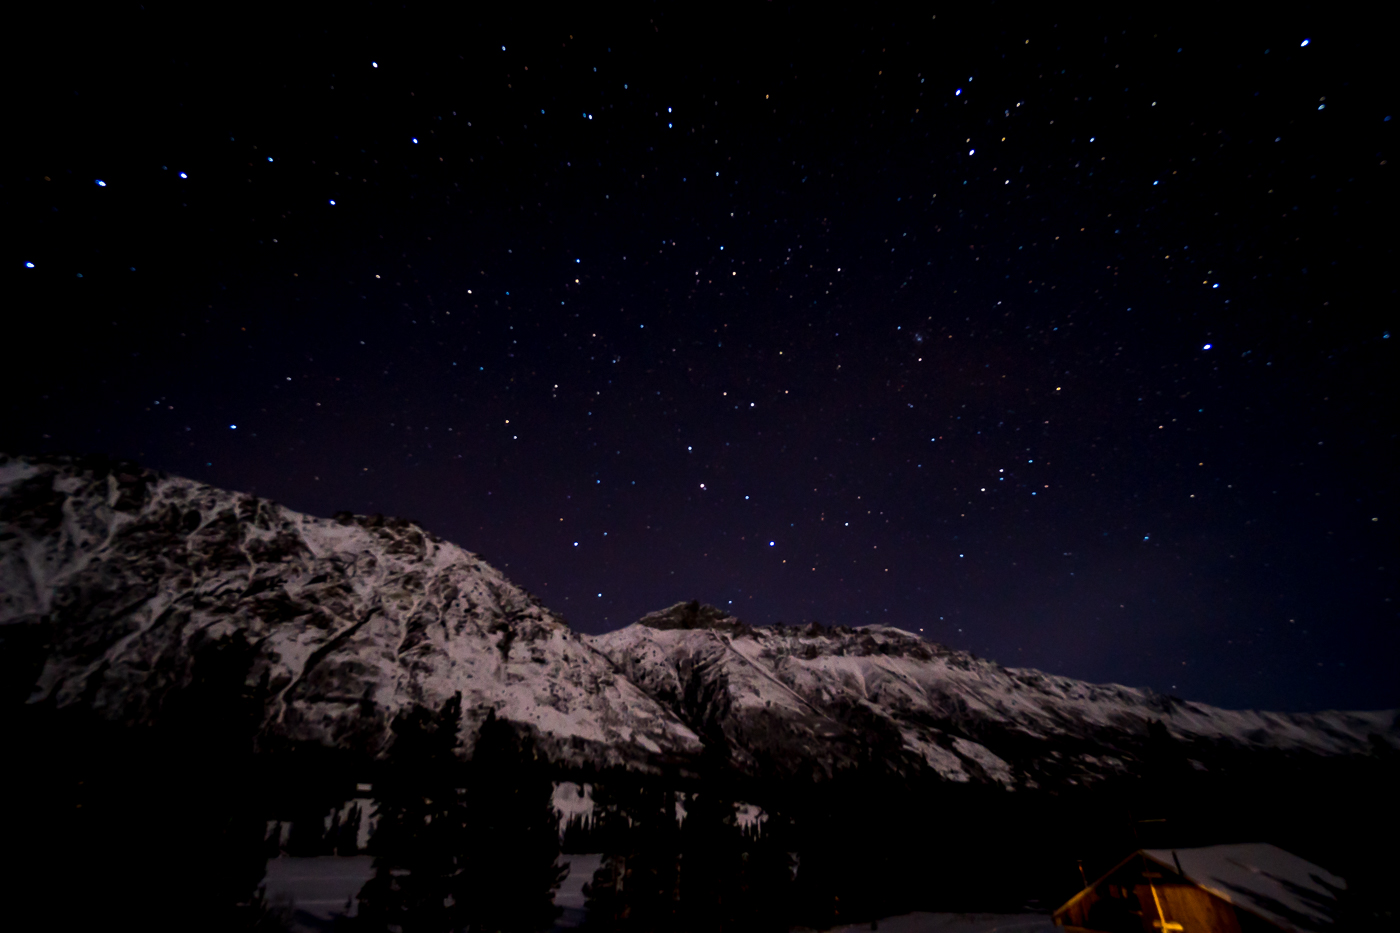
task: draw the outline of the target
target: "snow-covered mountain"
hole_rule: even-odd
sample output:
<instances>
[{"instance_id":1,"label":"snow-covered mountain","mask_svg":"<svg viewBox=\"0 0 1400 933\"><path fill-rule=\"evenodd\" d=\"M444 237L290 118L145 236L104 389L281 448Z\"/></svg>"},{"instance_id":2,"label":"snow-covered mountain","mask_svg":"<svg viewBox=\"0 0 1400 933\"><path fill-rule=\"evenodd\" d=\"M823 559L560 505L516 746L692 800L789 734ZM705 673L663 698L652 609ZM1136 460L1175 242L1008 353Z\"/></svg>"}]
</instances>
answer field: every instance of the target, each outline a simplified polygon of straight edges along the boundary
<instances>
[{"instance_id":1,"label":"snow-covered mountain","mask_svg":"<svg viewBox=\"0 0 1400 933\"><path fill-rule=\"evenodd\" d=\"M1133 770L1150 754L1149 723L1159 723L1196 768L1209 768L1217 753L1268 749L1289 753L1328 755L1368 754L1376 741L1400 745L1396 711L1289 714L1225 710L1118 685L1096 685L1027 669L1013 669L929 642L901 629L878 625L855 628L752 628L713 607L682 603L593 640L633 682L670 709L706 741L726 743L737 766L749 771L819 772L874 759L911 773L925 768L951 782L995 782L1010 788L1063 782L1082 783Z\"/></svg>"},{"instance_id":2,"label":"snow-covered mountain","mask_svg":"<svg viewBox=\"0 0 1400 933\"><path fill-rule=\"evenodd\" d=\"M382 753L394 714L416 703L436 707L461 690L466 748L488 710L534 732L544 753L563 766L728 767L750 775L822 776L861 762L945 781L1027 787L1083 782L1137 769L1149 747L1149 723L1158 722L1205 769L1215 752L1263 749L1314 755L1367 754L1376 742L1400 747L1396 712L1285 714L1226 711L1115 685L1101 686L979 660L893 628L752 628L712 607L684 602L596 639L581 635L478 557L403 520L342 514L329 520L296 513L268 501L102 459L0 457L0 644L42 644L30 702L82 703L114 721L150 722L189 682L196 657L210 646L242 638L251 657L247 683L264 683L262 741L304 741Z\"/></svg>"},{"instance_id":3,"label":"snow-covered mountain","mask_svg":"<svg viewBox=\"0 0 1400 933\"><path fill-rule=\"evenodd\" d=\"M249 683L268 677L263 737L348 746L377 753L385 748L393 715L414 703L436 708L461 690L467 746L489 707L505 718L534 728L549 755L574 762L654 768L670 756L695 754L701 743L674 715L632 684L592 644L480 558L405 521L343 514L332 520L299 514L262 499L103 460L0 458L0 632L12 626L43 626L49 653L29 699L85 703L114 721L147 722L188 682L196 653L209 645L241 634L254 649Z\"/></svg>"}]
</instances>

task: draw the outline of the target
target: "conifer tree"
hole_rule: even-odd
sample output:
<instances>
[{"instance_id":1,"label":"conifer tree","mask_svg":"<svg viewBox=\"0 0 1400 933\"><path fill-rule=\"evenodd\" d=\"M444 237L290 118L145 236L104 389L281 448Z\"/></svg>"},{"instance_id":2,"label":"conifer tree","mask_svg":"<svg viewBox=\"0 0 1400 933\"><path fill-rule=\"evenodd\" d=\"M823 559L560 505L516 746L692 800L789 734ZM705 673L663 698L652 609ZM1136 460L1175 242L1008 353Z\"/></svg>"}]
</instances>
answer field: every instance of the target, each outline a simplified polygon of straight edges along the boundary
<instances>
[{"instance_id":1,"label":"conifer tree","mask_svg":"<svg viewBox=\"0 0 1400 933\"><path fill-rule=\"evenodd\" d=\"M755 930L787 931L790 925L790 903L793 887L793 857L789 850L792 840L787 818L778 812L766 812L766 821L746 832L741 831L739 864L732 902L737 923L728 928Z\"/></svg>"},{"instance_id":2,"label":"conifer tree","mask_svg":"<svg viewBox=\"0 0 1400 933\"><path fill-rule=\"evenodd\" d=\"M700 929L725 929L733 926L741 882L743 846L740 834L735 824L734 802L721 794L718 788L704 787L688 799L683 831L685 875L682 883L686 916Z\"/></svg>"},{"instance_id":3,"label":"conifer tree","mask_svg":"<svg viewBox=\"0 0 1400 933\"><path fill-rule=\"evenodd\" d=\"M444 933L464 927L465 875L463 859L471 844L466 831L465 803L460 792L461 772L455 754L461 717L461 697L459 692L435 714L419 706L397 717L392 727L396 737L390 751L391 769L377 787L379 820L371 845L375 854L375 875L360 892L357 925L361 930L401 933Z\"/></svg>"},{"instance_id":4,"label":"conifer tree","mask_svg":"<svg viewBox=\"0 0 1400 933\"><path fill-rule=\"evenodd\" d=\"M559 911L553 906L553 893L568 870L557 865L560 852L557 819L553 806L553 783L544 762L540 760L533 742L488 710L473 751L467 818L471 848L464 851L463 916L473 930L509 933L550 929Z\"/></svg>"},{"instance_id":5,"label":"conifer tree","mask_svg":"<svg viewBox=\"0 0 1400 933\"><path fill-rule=\"evenodd\" d=\"M182 922L181 916L201 915L210 930L238 929L252 916L261 916L261 884L266 870L262 846L265 824L248 787L254 760L254 741L268 693L268 676L253 684L246 682L255 650L240 632L226 639L198 641L188 682L165 710L166 719L152 737L159 749L148 761L164 776L150 782L146 810L155 825L164 824L165 844L173 851L201 851L207 853L203 866L182 866L170 879L182 889L165 900L175 927ZM216 807L209 807L210 799L220 801Z\"/></svg>"},{"instance_id":6,"label":"conifer tree","mask_svg":"<svg viewBox=\"0 0 1400 933\"><path fill-rule=\"evenodd\" d=\"M605 790L601 799L616 810L615 831L609 834L607 856L587 887L587 927L600 930L666 930L674 928L680 907L681 885L679 840L675 793L665 785L643 784Z\"/></svg>"},{"instance_id":7,"label":"conifer tree","mask_svg":"<svg viewBox=\"0 0 1400 933\"><path fill-rule=\"evenodd\" d=\"M359 845L358 841L360 824L362 819L361 805L354 803L347 809L344 819L339 821L339 825L332 827L331 837L333 853L340 856L353 856L359 853Z\"/></svg>"}]
</instances>

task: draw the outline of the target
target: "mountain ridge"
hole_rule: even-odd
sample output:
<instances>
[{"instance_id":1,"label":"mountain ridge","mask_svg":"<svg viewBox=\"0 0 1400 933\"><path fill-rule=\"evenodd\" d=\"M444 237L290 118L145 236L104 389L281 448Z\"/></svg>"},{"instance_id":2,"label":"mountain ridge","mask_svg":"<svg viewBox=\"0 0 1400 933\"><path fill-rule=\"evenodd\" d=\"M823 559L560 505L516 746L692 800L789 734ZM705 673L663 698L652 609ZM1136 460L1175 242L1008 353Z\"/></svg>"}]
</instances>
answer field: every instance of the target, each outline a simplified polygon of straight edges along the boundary
<instances>
[{"instance_id":1,"label":"mountain ridge","mask_svg":"<svg viewBox=\"0 0 1400 933\"><path fill-rule=\"evenodd\" d=\"M394 716L416 705L436 706L463 692L463 748L469 751L487 710L533 734L541 754L561 768L623 768L647 772L724 767L737 775L825 779L847 768L873 767L913 777L1027 790L1090 783L1140 771L1164 736L1193 767L1209 771L1224 756L1248 753L1353 757L1400 746L1397 711L1294 713L1232 711L1113 684L1099 685L982 660L890 626L755 627L699 601L677 603L614 632L586 637L475 554L404 520L339 513L331 519L303 515L260 498L102 458L0 456L0 637L7 644L33 643L31 703L78 704L118 722L149 722L181 694L202 651L237 642L249 657L244 686L261 690L260 744L311 743L385 754Z\"/></svg>"},{"instance_id":2,"label":"mountain ridge","mask_svg":"<svg viewBox=\"0 0 1400 933\"><path fill-rule=\"evenodd\" d=\"M415 704L438 707L458 690L464 692L464 736L468 741L488 709L537 730L547 753L600 766L655 768L671 753L698 750L696 738L615 671L580 634L478 557L405 521L375 517L316 519L264 500L125 464L69 459L7 458L0 462L0 629L35 624L49 629L48 652L31 694L31 702L84 703L108 719L132 723L148 720L165 694L178 691L202 645L242 635L254 650L248 682L265 678L269 692L259 734L264 738L353 746L377 755L386 750L393 716Z\"/></svg>"}]
</instances>

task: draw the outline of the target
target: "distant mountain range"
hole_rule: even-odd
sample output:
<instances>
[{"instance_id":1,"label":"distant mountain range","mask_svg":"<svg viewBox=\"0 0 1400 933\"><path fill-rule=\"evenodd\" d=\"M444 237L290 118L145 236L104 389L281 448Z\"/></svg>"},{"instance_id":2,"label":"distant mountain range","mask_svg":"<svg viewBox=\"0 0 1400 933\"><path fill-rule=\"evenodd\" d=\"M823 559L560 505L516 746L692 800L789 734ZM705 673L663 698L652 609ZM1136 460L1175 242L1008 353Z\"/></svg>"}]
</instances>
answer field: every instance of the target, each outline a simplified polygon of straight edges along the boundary
<instances>
[{"instance_id":1,"label":"distant mountain range","mask_svg":"<svg viewBox=\"0 0 1400 933\"><path fill-rule=\"evenodd\" d=\"M388 747L393 716L416 704L437 708L459 690L463 697L463 743L468 753L488 709L533 735L541 752L560 766L687 772L717 763L741 776L822 779L850 766L875 767L933 781L1028 789L1090 783L1139 770L1156 737L1169 736L1198 770L1212 770L1222 758L1266 750L1291 756L1357 756L1400 747L1397 711L1292 714L1230 711L1117 685L1097 685L975 658L892 627L751 627L714 607L682 602L601 637L584 636L478 556L405 520L340 514L331 519L302 515L260 498L99 458L0 456L0 644L30 703L77 704L123 724L155 722L189 684L201 653L233 644L247 663L244 684L261 702L260 744L314 743L381 755Z\"/></svg>"}]
</instances>

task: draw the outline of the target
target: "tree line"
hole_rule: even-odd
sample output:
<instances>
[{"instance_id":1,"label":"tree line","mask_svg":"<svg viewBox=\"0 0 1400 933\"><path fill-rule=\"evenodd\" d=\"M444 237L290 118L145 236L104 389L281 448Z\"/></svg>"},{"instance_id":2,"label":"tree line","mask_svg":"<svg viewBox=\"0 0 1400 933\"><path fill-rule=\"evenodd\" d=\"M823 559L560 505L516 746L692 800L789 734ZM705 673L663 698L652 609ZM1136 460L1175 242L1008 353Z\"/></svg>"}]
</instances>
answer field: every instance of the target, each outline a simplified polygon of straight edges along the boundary
<instances>
[{"instance_id":1,"label":"tree line","mask_svg":"<svg viewBox=\"0 0 1400 933\"><path fill-rule=\"evenodd\" d=\"M542 759L528 734L487 712L469 761L458 744L464 712L459 696L437 709L407 709L394 720L387 761L373 762L337 750L255 748L269 685L246 682L252 648L235 637L198 650L191 674L148 726L118 726L90 712L91 702L28 704L19 690L4 695L0 714L8 755L0 779L7 805L6 888L0 911L7 928L90 929L126 924L142 929L276 930L287 921L263 896L269 814L292 812L294 851L322 851L327 844L321 820L334 802L325 789L347 774L374 770L377 825L369 844L375 869L345 927L373 932L546 931L556 919L553 894L566 871L552 799L554 781L566 777ZM595 824L585 837L567 839L571 850L605 853L601 868L588 880L586 925L595 930L785 930L796 924L818 929L916 910L1051 910L1080 887L1079 862L1090 877L1138 847L1270 841L1349 879L1348 912L1355 928L1384 928L1394 911L1384 893L1397 861L1350 844L1363 831L1382 836L1400 827L1394 791L1400 756L1379 736L1374 754L1345 761L1246 751L1188 749L1158 726L1145 735L1137 773L1100 785L1037 791L937 784L868 765L819 779L772 782L739 778L718 740L689 775L594 774ZM739 799L760 805L769 817L758 834L738 825L734 805ZM355 851L352 819L331 831L333 850ZM0 658L7 671L26 655L6 636ZM28 667L0 687L30 680Z\"/></svg>"}]
</instances>

